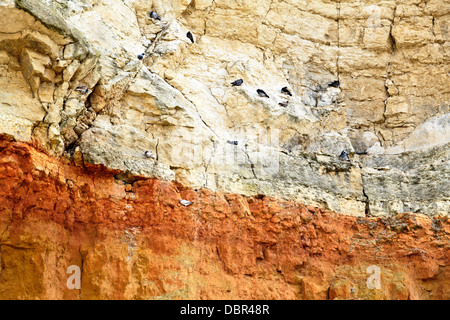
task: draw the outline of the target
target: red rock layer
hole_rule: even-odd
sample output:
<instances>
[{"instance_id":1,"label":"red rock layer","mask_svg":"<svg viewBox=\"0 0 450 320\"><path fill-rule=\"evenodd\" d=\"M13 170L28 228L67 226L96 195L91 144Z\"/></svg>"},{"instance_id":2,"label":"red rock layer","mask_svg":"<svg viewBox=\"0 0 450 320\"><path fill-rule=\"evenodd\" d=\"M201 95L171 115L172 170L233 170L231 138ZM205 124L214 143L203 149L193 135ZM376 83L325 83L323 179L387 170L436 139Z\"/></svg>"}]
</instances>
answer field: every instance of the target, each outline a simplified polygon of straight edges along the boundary
<instances>
[{"instance_id":1,"label":"red rock layer","mask_svg":"<svg viewBox=\"0 0 450 320\"><path fill-rule=\"evenodd\" d=\"M262 197L247 197L237 194L224 194L206 189L190 190L174 183L150 179L141 179L127 185L113 177L117 173L98 167L81 167L50 157L28 145L1 138L0 144L0 298L5 299L386 299L450 299L449 237L450 222L448 217L432 217L408 213L386 218L359 218L335 213L297 203ZM81 289L69 289L66 284L70 274L66 269L71 265L79 266L81 271ZM380 269L380 289L368 287L368 279L373 274L366 269L373 265ZM193 205L184 208L179 202L179 198L194 201Z\"/></svg>"}]
</instances>

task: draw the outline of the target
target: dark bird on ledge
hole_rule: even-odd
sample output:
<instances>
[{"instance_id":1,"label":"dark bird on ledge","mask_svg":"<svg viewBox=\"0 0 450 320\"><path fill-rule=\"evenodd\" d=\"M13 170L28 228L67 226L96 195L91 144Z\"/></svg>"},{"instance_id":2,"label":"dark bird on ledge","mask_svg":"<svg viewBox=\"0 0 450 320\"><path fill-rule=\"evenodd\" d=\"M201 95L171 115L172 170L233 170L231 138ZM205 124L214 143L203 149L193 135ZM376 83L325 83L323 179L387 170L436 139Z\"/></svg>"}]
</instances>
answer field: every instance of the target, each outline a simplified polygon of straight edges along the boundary
<instances>
[{"instance_id":1,"label":"dark bird on ledge","mask_svg":"<svg viewBox=\"0 0 450 320\"><path fill-rule=\"evenodd\" d=\"M157 13L153 11L152 10L149 14L150 18L157 20L160 20L161 22L161 19Z\"/></svg>"},{"instance_id":2,"label":"dark bird on ledge","mask_svg":"<svg viewBox=\"0 0 450 320\"><path fill-rule=\"evenodd\" d=\"M227 140L227 143L234 145L238 145L238 141L233 141Z\"/></svg>"},{"instance_id":3,"label":"dark bird on ledge","mask_svg":"<svg viewBox=\"0 0 450 320\"><path fill-rule=\"evenodd\" d=\"M243 82L243 80L241 79L237 79L239 80L236 80L231 83L233 87L234 86L241 86Z\"/></svg>"},{"instance_id":4,"label":"dark bird on ledge","mask_svg":"<svg viewBox=\"0 0 450 320\"><path fill-rule=\"evenodd\" d=\"M342 160L346 161L350 161L350 159L346 151L344 151L346 150L342 151L339 157Z\"/></svg>"},{"instance_id":5,"label":"dark bird on ledge","mask_svg":"<svg viewBox=\"0 0 450 320\"><path fill-rule=\"evenodd\" d=\"M194 43L194 39L192 34L189 30L186 35L190 40L193 44Z\"/></svg>"},{"instance_id":6,"label":"dark bird on ledge","mask_svg":"<svg viewBox=\"0 0 450 320\"><path fill-rule=\"evenodd\" d=\"M260 97L262 97L269 98L269 97L263 90L259 89L257 89L257 92Z\"/></svg>"},{"instance_id":7,"label":"dark bird on ledge","mask_svg":"<svg viewBox=\"0 0 450 320\"><path fill-rule=\"evenodd\" d=\"M283 87L281 90L281 92L286 94L290 96L292 96L291 92L289 91L287 87Z\"/></svg>"},{"instance_id":8,"label":"dark bird on ledge","mask_svg":"<svg viewBox=\"0 0 450 320\"><path fill-rule=\"evenodd\" d=\"M337 80L332 82L327 86L329 87L333 87L338 88L340 86L340 82L341 81Z\"/></svg>"}]
</instances>

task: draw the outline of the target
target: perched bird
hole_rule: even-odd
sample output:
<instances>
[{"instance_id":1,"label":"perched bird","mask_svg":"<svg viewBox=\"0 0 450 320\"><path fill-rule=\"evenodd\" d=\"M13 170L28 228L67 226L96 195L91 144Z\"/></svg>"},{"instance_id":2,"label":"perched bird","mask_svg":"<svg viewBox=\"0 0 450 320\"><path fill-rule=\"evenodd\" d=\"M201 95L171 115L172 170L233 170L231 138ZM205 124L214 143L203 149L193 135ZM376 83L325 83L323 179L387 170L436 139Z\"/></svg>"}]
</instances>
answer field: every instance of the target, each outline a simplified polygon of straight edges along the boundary
<instances>
[{"instance_id":1,"label":"perched bird","mask_svg":"<svg viewBox=\"0 0 450 320\"><path fill-rule=\"evenodd\" d=\"M184 206L186 207L194 203L195 202L193 202L186 200L180 199L180 203Z\"/></svg>"},{"instance_id":2,"label":"perched bird","mask_svg":"<svg viewBox=\"0 0 450 320\"><path fill-rule=\"evenodd\" d=\"M75 90L75 91L85 94L89 91L88 90L87 86L81 85L83 86L78 86Z\"/></svg>"},{"instance_id":3,"label":"perched bird","mask_svg":"<svg viewBox=\"0 0 450 320\"><path fill-rule=\"evenodd\" d=\"M283 107L287 107L288 105L288 101L284 101L286 102L280 102L279 105Z\"/></svg>"},{"instance_id":4,"label":"perched bird","mask_svg":"<svg viewBox=\"0 0 450 320\"><path fill-rule=\"evenodd\" d=\"M233 141L227 140L227 143L235 145L238 145L238 141Z\"/></svg>"},{"instance_id":5,"label":"perched bird","mask_svg":"<svg viewBox=\"0 0 450 320\"><path fill-rule=\"evenodd\" d=\"M140 54L136 57L140 60L141 60L145 57L145 53L141 53L143 54Z\"/></svg>"},{"instance_id":6,"label":"perched bird","mask_svg":"<svg viewBox=\"0 0 450 320\"><path fill-rule=\"evenodd\" d=\"M152 10L149 14L150 18L157 20L160 20L161 22L161 19L157 13L153 11Z\"/></svg>"},{"instance_id":7,"label":"perched bird","mask_svg":"<svg viewBox=\"0 0 450 320\"><path fill-rule=\"evenodd\" d=\"M332 82L327 86L329 87L333 87L338 88L340 86L340 82L341 81L337 80Z\"/></svg>"},{"instance_id":8,"label":"perched bird","mask_svg":"<svg viewBox=\"0 0 450 320\"><path fill-rule=\"evenodd\" d=\"M340 155L339 157L341 160L350 161L350 159L346 151L344 150L343 150Z\"/></svg>"},{"instance_id":9,"label":"perched bird","mask_svg":"<svg viewBox=\"0 0 450 320\"><path fill-rule=\"evenodd\" d=\"M236 80L231 83L233 87L234 86L241 86L243 82L243 80L241 79L237 79L239 80Z\"/></svg>"},{"instance_id":10,"label":"perched bird","mask_svg":"<svg viewBox=\"0 0 450 320\"><path fill-rule=\"evenodd\" d=\"M147 150L149 151L145 151L145 153L144 153L147 158L151 158L154 159L157 157L153 154L152 150Z\"/></svg>"},{"instance_id":11,"label":"perched bird","mask_svg":"<svg viewBox=\"0 0 450 320\"><path fill-rule=\"evenodd\" d=\"M192 34L189 30L186 35L187 37L188 38L189 38L192 43L194 43L194 39Z\"/></svg>"},{"instance_id":12,"label":"perched bird","mask_svg":"<svg viewBox=\"0 0 450 320\"><path fill-rule=\"evenodd\" d=\"M269 97L263 90L259 89L257 89L257 92L260 97L262 97L269 98Z\"/></svg>"},{"instance_id":13,"label":"perched bird","mask_svg":"<svg viewBox=\"0 0 450 320\"><path fill-rule=\"evenodd\" d=\"M287 87L283 87L281 90L281 92L286 94L290 96L292 96L291 92L289 91Z\"/></svg>"}]
</instances>

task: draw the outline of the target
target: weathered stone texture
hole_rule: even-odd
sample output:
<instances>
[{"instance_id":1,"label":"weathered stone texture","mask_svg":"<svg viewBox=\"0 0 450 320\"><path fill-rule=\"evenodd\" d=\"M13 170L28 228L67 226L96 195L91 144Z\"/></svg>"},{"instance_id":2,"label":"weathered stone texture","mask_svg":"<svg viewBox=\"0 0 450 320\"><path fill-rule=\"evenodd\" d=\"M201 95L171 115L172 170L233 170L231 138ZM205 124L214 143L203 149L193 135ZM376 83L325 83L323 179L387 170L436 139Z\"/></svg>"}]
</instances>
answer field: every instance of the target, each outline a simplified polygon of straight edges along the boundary
<instances>
[{"instance_id":1,"label":"weathered stone texture","mask_svg":"<svg viewBox=\"0 0 450 320\"><path fill-rule=\"evenodd\" d=\"M1 81L11 83L2 98L2 131L22 141L36 140L54 155L73 155L75 150L82 153L85 161L137 175L174 180L195 188L204 187L250 195L263 194L322 202L332 210L364 216L363 179L356 181L366 170L358 164L352 167L355 182L350 184L333 174L324 180L335 179L331 186L311 177L333 173L312 162L299 164L292 151L312 153L330 161L325 166L334 167L333 160L344 148L350 153L389 154L421 150L449 143L449 101L448 2L442 1L409 3L402 1L244 1L131 1L61 1L50 7L43 2L35 0L22 0L5 4L1 9L7 19L18 21L13 27L3 21L0 42L3 71ZM158 154L158 161L149 166L142 155L148 149ZM161 21L151 19L147 14L153 9L162 17ZM238 78L245 80L241 87L232 87L230 83ZM261 98L256 93L257 88L263 89L270 98ZM292 93L291 97L279 90L286 85ZM196 41L192 44L185 34L190 30ZM229 148L227 140L239 142L237 147ZM141 63L136 56L144 51L146 55ZM88 88L85 93L75 90L79 85ZM445 204L442 210L428 212L434 214L449 210ZM340 85L328 87L336 79Z\"/></svg>"},{"instance_id":2,"label":"weathered stone texture","mask_svg":"<svg viewBox=\"0 0 450 320\"><path fill-rule=\"evenodd\" d=\"M11 143L24 142L77 167L79 177L94 168L126 184L125 191L118 185L107 198L98 197L102 187L110 188L109 182L96 184L91 199L92 215L111 215L111 220L127 217L128 210L148 213L144 207L112 205L127 192L127 200L134 201L133 186L139 180L170 186L169 205L151 191L148 197L155 197L155 220L175 219L175 214L162 215L176 207L176 185L197 198L205 191L217 201L232 194L240 199L227 202L236 215L260 214L246 204L248 199L271 198L273 205L297 203L344 215L343 221L359 221L354 216L379 222L409 212L435 219L448 216L450 207L450 0L374 0L364 1L342 0L71 0L0 0L0 131ZM349 298L348 285L337 278L317 282L315 273L296 278L281 283L273 297L285 289L288 297L316 298L326 297L325 286L330 297ZM221 246L220 257L238 256L249 265L239 265L237 261L221 261L229 274L240 268L241 274L256 274L260 255L230 252ZM74 201L81 215L90 216L70 191L66 202L44 206L41 213L56 212L50 220L57 224L67 219L67 206ZM16 251L2 245L3 262L12 266L17 258L27 265L41 264L42 255ZM26 215L27 201L0 203L1 220L9 221L11 214ZM171 293L170 297L178 297L176 288L160 290L160 284L149 283L148 292L126 291L123 297L147 297ZM384 297L422 297L421 290L388 288ZM182 297L229 297L225 294L203 293L199 287ZM91 286L89 297L112 297L106 288ZM221 217L226 214L206 201L198 209ZM36 279L36 289L51 290L40 286L50 276L44 272L44 278ZM75 187L80 183L75 176L61 183ZM39 197L44 200L66 189L52 186L56 191ZM350 162L338 158L343 149L350 155ZM216 246L207 244L201 249L216 254ZM433 280L435 264L424 267ZM398 273L393 268L391 277L416 277ZM153 9L162 20L151 19L148 14ZM109 231L105 231L114 242L121 237ZM244 80L241 86L230 85L237 79ZM85 258L101 261L101 254ZM187 251L198 250L186 241ZM238 239L242 249L249 239ZM0 161L8 162L9 154L4 153ZM98 209L107 204L110 210L106 213ZM269 97L258 95L257 89L262 89ZM60 296L36 291L35 295ZM68 232L57 225L54 232ZM342 275L354 272L342 267ZM286 290L293 283L301 288ZM152 151L152 157L145 157L145 151ZM193 36L193 43L187 36L188 30ZM79 187L80 197L87 191ZM71 234L59 238L69 241ZM290 251L280 254L285 260ZM285 86L291 95L281 91Z\"/></svg>"},{"instance_id":3,"label":"weathered stone texture","mask_svg":"<svg viewBox=\"0 0 450 320\"><path fill-rule=\"evenodd\" d=\"M112 172L100 167L83 168L61 162L42 153L27 145L1 139L0 144L0 271L0 299L403 299L449 299L450 222L448 217L430 217L423 214L404 213L388 217L359 217L345 216L304 204L267 197L246 197L239 194L214 192L205 188L198 190L187 189L175 183L152 179L126 182ZM78 266L82 272L80 290L67 287L68 266ZM370 288L367 282L372 273L368 267L380 270L380 288ZM180 198L193 200L193 205L184 208L179 202Z\"/></svg>"}]
</instances>

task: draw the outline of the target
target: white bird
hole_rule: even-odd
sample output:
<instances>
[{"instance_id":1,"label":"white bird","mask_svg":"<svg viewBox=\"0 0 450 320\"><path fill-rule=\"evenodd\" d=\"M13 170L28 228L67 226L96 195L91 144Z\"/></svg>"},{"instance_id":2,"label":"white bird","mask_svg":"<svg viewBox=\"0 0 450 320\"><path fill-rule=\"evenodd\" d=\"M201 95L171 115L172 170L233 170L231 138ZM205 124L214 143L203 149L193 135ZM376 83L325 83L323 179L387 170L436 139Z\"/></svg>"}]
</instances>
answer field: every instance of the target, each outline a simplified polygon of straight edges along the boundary
<instances>
[{"instance_id":1,"label":"white bird","mask_svg":"<svg viewBox=\"0 0 450 320\"><path fill-rule=\"evenodd\" d=\"M75 91L77 91L83 94L86 94L87 93L89 89L88 90L87 86L81 85L83 86L77 86L79 87L75 88Z\"/></svg>"},{"instance_id":2,"label":"white bird","mask_svg":"<svg viewBox=\"0 0 450 320\"><path fill-rule=\"evenodd\" d=\"M180 202L180 203L186 207L194 203L195 202L193 202L186 200L181 199Z\"/></svg>"},{"instance_id":3,"label":"white bird","mask_svg":"<svg viewBox=\"0 0 450 320\"><path fill-rule=\"evenodd\" d=\"M152 150L147 150L149 151L145 151L145 155L148 159L149 158L155 159L157 157L153 154Z\"/></svg>"}]
</instances>

